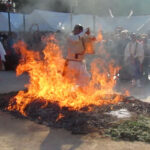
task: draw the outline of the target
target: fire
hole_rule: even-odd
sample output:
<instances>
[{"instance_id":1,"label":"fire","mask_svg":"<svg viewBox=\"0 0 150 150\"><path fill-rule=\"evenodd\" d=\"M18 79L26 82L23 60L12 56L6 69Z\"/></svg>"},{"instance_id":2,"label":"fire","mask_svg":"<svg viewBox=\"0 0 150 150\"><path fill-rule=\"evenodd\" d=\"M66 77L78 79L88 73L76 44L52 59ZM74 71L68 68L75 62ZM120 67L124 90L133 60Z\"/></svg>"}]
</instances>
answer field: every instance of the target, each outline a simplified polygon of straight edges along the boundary
<instances>
[{"instance_id":1,"label":"fire","mask_svg":"<svg viewBox=\"0 0 150 150\"><path fill-rule=\"evenodd\" d=\"M97 42L101 42L103 39L102 33L101 29L98 33L97 38L96 37Z\"/></svg>"},{"instance_id":2,"label":"fire","mask_svg":"<svg viewBox=\"0 0 150 150\"><path fill-rule=\"evenodd\" d=\"M58 118L57 116L56 122L63 118L65 116L63 114L59 113Z\"/></svg>"},{"instance_id":3,"label":"fire","mask_svg":"<svg viewBox=\"0 0 150 150\"><path fill-rule=\"evenodd\" d=\"M110 62L106 67L105 61L100 58L95 60L91 65L91 80L88 85L88 86L83 89L75 85L74 80L71 81L63 76L63 71L65 63L65 60L62 55L61 50L57 43L57 41L54 36L52 36L47 38L47 44L45 48L42 53L32 51L27 49L26 43L20 42L14 46L18 49L22 57L16 71L17 75L20 75L25 72L28 72L30 79L30 83L26 86L28 91L20 91L15 97L11 99L8 110L16 110L23 114L23 115L27 115L25 111L25 108L36 99L42 101L46 101L46 104L42 107L46 107L47 103L56 103L61 107L67 107L72 110L79 110L84 107L92 105L102 106L100 105L108 104L117 103L122 100L121 96L110 96L114 93L113 89L116 83L116 82L113 78L115 72L118 68L113 67L113 62Z\"/></svg>"}]
</instances>

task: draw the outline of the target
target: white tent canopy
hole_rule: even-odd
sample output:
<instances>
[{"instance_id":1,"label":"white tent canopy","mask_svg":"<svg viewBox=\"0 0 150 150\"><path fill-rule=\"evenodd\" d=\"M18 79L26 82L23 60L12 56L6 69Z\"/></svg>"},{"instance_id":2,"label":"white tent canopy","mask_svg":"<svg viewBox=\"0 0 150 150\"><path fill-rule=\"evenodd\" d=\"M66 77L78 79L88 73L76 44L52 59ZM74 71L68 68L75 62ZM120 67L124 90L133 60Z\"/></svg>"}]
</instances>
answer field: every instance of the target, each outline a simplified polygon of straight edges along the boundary
<instances>
[{"instance_id":1,"label":"white tent canopy","mask_svg":"<svg viewBox=\"0 0 150 150\"><path fill-rule=\"evenodd\" d=\"M97 28L101 27L103 31L107 32L111 32L114 31L115 28L119 26L124 27L122 28L127 29L132 32L139 32L140 30L137 29L141 29L140 28L142 29L142 26L148 22L149 20L150 22L150 17L149 15L147 16L133 16L129 18L125 17L118 17L112 18L108 17L102 18L104 17L97 17L96 20L96 24ZM141 31L145 32L148 31L148 27L147 29L143 30L145 29L142 30ZM150 30L150 25L149 28Z\"/></svg>"},{"instance_id":2,"label":"white tent canopy","mask_svg":"<svg viewBox=\"0 0 150 150\"><path fill-rule=\"evenodd\" d=\"M11 30L13 31L23 31L24 30L23 23L23 15L18 13L10 13L10 21L14 28L14 29Z\"/></svg>"},{"instance_id":3,"label":"white tent canopy","mask_svg":"<svg viewBox=\"0 0 150 150\"><path fill-rule=\"evenodd\" d=\"M48 11L35 10L33 13L38 14L45 20L47 24L53 28L53 29L58 30L64 29L67 30L70 28L70 14L68 13L63 13Z\"/></svg>"},{"instance_id":4,"label":"white tent canopy","mask_svg":"<svg viewBox=\"0 0 150 150\"><path fill-rule=\"evenodd\" d=\"M0 13L0 23L1 21L0 26L0 31L8 31L8 17L6 17L2 14L4 13Z\"/></svg>"},{"instance_id":5,"label":"white tent canopy","mask_svg":"<svg viewBox=\"0 0 150 150\"><path fill-rule=\"evenodd\" d=\"M11 30L12 32L23 31L23 15L18 13L10 13L10 20ZM4 32L2 31L8 32L9 30L8 15L8 13L0 12L0 23L1 21L0 26L0 31Z\"/></svg>"},{"instance_id":6,"label":"white tent canopy","mask_svg":"<svg viewBox=\"0 0 150 150\"><path fill-rule=\"evenodd\" d=\"M0 23L1 21L0 26L0 31L3 32L8 32L9 31L8 18L8 13L6 13L0 12ZM12 23L11 22L11 27L12 31L15 31L16 30Z\"/></svg>"},{"instance_id":7,"label":"white tent canopy","mask_svg":"<svg viewBox=\"0 0 150 150\"><path fill-rule=\"evenodd\" d=\"M147 32L150 28L150 15L144 16L133 16L129 18L127 17L113 17L115 18L107 17L102 17L96 16L94 21L94 17L92 15L80 14L74 14L57 12L47 11L38 10L34 10L31 14L27 15L25 15L25 23L26 31L30 30L31 26L36 29L38 25L40 31L52 31L54 32L58 30L64 30L67 32L71 32L71 22L72 24L72 28L73 28L75 24L79 24L83 25L84 28L89 27L93 30L95 26L95 28L96 32L101 29L105 32L113 32L116 27L120 26L132 32ZM14 13L10 13L11 31L23 31L24 29L23 16L22 14ZM8 18L8 13L0 12L0 31L9 31Z\"/></svg>"},{"instance_id":8,"label":"white tent canopy","mask_svg":"<svg viewBox=\"0 0 150 150\"><path fill-rule=\"evenodd\" d=\"M27 31L29 31L33 25L37 25L38 26L40 31L56 31L56 28L51 27L49 23L44 19L38 11L33 11L30 15L26 15L26 25L25 23Z\"/></svg>"}]
</instances>

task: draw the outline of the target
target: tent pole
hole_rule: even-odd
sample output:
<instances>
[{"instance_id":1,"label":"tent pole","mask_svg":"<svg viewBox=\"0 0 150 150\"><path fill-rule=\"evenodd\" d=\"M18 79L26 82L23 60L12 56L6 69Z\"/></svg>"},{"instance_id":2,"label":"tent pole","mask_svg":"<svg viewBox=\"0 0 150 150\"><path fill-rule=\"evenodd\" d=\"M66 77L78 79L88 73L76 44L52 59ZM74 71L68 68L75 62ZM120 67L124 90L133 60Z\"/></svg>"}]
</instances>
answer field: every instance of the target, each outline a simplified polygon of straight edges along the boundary
<instances>
[{"instance_id":1,"label":"tent pole","mask_svg":"<svg viewBox=\"0 0 150 150\"><path fill-rule=\"evenodd\" d=\"M10 14L10 10L8 6L8 24L9 30L9 34L11 34L11 27Z\"/></svg>"},{"instance_id":2,"label":"tent pole","mask_svg":"<svg viewBox=\"0 0 150 150\"><path fill-rule=\"evenodd\" d=\"M93 11L94 9L93 14L93 33L96 34L96 0L94 0L93 3Z\"/></svg>"},{"instance_id":3,"label":"tent pole","mask_svg":"<svg viewBox=\"0 0 150 150\"><path fill-rule=\"evenodd\" d=\"M71 32L72 32L73 20L73 14L71 12Z\"/></svg>"},{"instance_id":4,"label":"tent pole","mask_svg":"<svg viewBox=\"0 0 150 150\"><path fill-rule=\"evenodd\" d=\"M97 16L93 15L93 31L95 35L96 33L96 17Z\"/></svg>"},{"instance_id":5,"label":"tent pole","mask_svg":"<svg viewBox=\"0 0 150 150\"><path fill-rule=\"evenodd\" d=\"M24 24L26 24L25 15L24 13L23 16L23 28L25 33L26 29L26 25Z\"/></svg>"},{"instance_id":6,"label":"tent pole","mask_svg":"<svg viewBox=\"0 0 150 150\"><path fill-rule=\"evenodd\" d=\"M70 21L70 27L72 33L73 20L73 6L71 4L71 8Z\"/></svg>"}]
</instances>

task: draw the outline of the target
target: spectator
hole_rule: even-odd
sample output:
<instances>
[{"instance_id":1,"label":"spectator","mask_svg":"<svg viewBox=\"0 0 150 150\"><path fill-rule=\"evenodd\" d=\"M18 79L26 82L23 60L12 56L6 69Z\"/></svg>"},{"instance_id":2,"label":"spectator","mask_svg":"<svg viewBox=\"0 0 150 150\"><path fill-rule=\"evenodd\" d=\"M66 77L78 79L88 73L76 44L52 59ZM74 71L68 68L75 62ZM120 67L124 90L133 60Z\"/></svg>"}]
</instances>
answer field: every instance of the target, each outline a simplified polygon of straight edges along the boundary
<instances>
[{"instance_id":1,"label":"spectator","mask_svg":"<svg viewBox=\"0 0 150 150\"><path fill-rule=\"evenodd\" d=\"M144 78L146 82L148 81L149 71L150 59L149 61L150 57L150 42L147 35L143 35L142 38L144 51L145 57L144 56L143 68L143 72Z\"/></svg>"},{"instance_id":2,"label":"spectator","mask_svg":"<svg viewBox=\"0 0 150 150\"><path fill-rule=\"evenodd\" d=\"M124 63L123 61L124 53L126 46L129 42L130 41L129 38L128 34L128 30L123 30L120 35L120 40L118 42L116 49L117 49L116 52L117 52L116 55L118 56L118 60L117 64L122 67Z\"/></svg>"},{"instance_id":3,"label":"spectator","mask_svg":"<svg viewBox=\"0 0 150 150\"><path fill-rule=\"evenodd\" d=\"M4 48L0 40L0 70L5 69L3 68L4 66L4 62L6 61L5 58L6 53Z\"/></svg>"},{"instance_id":4,"label":"spectator","mask_svg":"<svg viewBox=\"0 0 150 150\"><path fill-rule=\"evenodd\" d=\"M17 41L17 34L13 33L10 35L9 36L9 37L7 41L7 47L8 45L7 50L6 61L5 66L6 70L14 70L16 67L18 63L18 56L14 48L13 47L14 45Z\"/></svg>"},{"instance_id":5,"label":"spectator","mask_svg":"<svg viewBox=\"0 0 150 150\"><path fill-rule=\"evenodd\" d=\"M141 43L137 42L136 38L136 34L132 33L134 34L131 34L131 40L127 45L125 49L125 52L124 57L125 63L128 67L128 71L129 71L132 77L132 85L134 86L141 87L141 81L142 73L141 66L143 62L144 58L144 54L143 45Z\"/></svg>"}]
</instances>

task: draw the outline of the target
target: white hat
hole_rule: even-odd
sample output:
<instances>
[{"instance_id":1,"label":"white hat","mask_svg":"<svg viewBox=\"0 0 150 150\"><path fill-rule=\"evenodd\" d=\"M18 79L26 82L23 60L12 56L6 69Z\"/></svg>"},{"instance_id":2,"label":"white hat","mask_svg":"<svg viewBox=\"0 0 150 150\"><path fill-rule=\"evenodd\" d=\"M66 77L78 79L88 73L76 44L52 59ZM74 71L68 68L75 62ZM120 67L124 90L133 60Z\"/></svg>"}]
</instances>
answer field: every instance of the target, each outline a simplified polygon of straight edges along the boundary
<instances>
[{"instance_id":1,"label":"white hat","mask_svg":"<svg viewBox=\"0 0 150 150\"><path fill-rule=\"evenodd\" d=\"M128 33L130 31L126 30L122 30L124 31L121 31L121 33Z\"/></svg>"}]
</instances>

